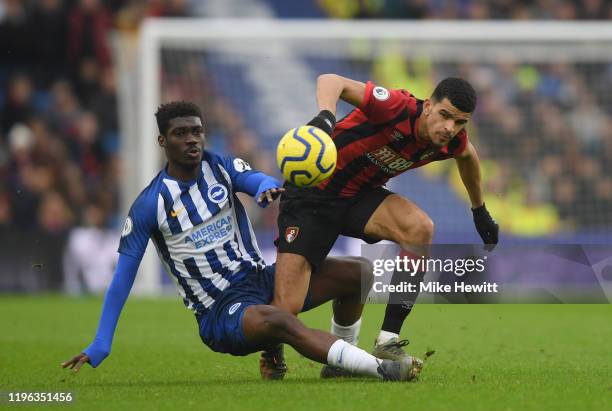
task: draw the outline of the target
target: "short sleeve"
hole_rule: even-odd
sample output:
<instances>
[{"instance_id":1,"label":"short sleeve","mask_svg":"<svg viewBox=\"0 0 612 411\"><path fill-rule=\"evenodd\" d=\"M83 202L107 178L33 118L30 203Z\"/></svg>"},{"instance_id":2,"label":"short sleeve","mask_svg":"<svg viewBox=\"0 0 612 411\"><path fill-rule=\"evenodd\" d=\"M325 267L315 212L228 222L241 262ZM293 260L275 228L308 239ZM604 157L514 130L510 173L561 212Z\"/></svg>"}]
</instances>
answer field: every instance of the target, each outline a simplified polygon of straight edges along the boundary
<instances>
[{"instance_id":1,"label":"short sleeve","mask_svg":"<svg viewBox=\"0 0 612 411\"><path fill-rule=\"evenodd\" d=\"M122 254L136 258L140 260L144 254L150 237L157 226L156 205L154 199L149 198L145 195L141 194L131 207L127 217L122 232L118 252Z\"/></svg>"},{"instance_id":2,"label":"short sleeve","mask_svg":"<svg viewBox=\"0 0 612 411\"><path fill-rule=\"evenodd\" d=\"M410 94L404 90L390 90L380 86L377 86L369 80L366 84L366 88L363 102L359 108L368 118L372 123L383 123L391 120L398 116L406 108Z\"/></svg>"},{"instance_id":3,"label":"short sleeve","mask_svg":"<svg viewBox=\"0 0 612 411\"><path fill-rule=\"evenodd\" d=\"M242 159L237 157L230 156L226 156L221 158L223 168L227 171L231 179L234 186L239 186L238 182L248 176L257 172L252 169L249 163Z\"/></svg>"}]
</instances>

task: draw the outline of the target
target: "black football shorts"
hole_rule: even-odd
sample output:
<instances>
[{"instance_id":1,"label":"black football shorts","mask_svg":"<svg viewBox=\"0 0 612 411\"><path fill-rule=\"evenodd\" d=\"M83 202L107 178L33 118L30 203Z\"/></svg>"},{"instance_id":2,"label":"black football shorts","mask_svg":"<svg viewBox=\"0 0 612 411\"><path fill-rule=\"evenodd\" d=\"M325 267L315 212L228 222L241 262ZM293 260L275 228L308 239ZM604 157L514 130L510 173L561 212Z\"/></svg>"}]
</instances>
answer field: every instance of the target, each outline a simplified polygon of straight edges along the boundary
<instances>
[{"instance_id":1,"label":"black football shorts","mask_svg":"<svg viewBox=\"0 0 612 411\"><path fill-rule=\"evenodd\" d=\"M330 194L317 188L299 188L289 183L284 183L285 190L280 199L280 209L278 219L279 236L278 243L278 251L282 253L292 253L300 255L306 258L313 268L313 272L319 267L333 246L338 236L343 235L361 239L369 243L376 243L381 239L368 237L364 233L365 226L374 212L387 196L393 193L382 187L366 190L353 197L342 197Z\"/></svg>"}]
</instances>

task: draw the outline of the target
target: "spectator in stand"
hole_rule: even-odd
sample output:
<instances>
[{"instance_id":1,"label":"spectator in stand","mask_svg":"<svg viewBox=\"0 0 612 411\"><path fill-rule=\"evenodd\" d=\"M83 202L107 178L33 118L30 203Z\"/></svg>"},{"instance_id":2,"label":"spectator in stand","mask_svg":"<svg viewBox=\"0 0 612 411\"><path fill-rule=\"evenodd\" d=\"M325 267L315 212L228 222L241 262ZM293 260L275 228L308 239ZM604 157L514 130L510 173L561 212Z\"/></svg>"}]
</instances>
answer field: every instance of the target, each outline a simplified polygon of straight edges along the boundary
<instances>
[{"instance_id":1,"label":"spectator in stand","mask_svg":"<svg viewBox=\"0 0 612 411\"><path fill-rule=\"evenodd\" d=\"M111 63L111 57L108 36L113 21L110 13L101 0L79 0L78 5L71 10L68 20L69 27L68 36L68 52L69 62L74 71L71 75L75 82L77 94L84 101L88 100L95 88L98 74L98 70L110 67Z\"/></svg>"},{"instance_id":2,"label":"spectator in stand","mask_svg":"<svg viewBox=\"0 0 612 411\"><path fill-rule=\"evenodd\" d=\"M35 62L44 62L44 64L35 64L34 69L36 81L39 87L47 88L56 79L64 75L67 69L66 65L67 47L67 10L63 0L41 0L34 2L30 26L32 31L38 34L34 44L35 48Z\"/></svg>"},{"instance_id":3,"label":"spectator in stand","mask_svg":"<svg viewBox=\"0 0 612 411\"><path fill-rule=\"evenodd\" d=\"M36 33L29 24L27 9L25 3L21 0L4 0L4 13L0 18L0 51L0 63L13 65L14 67L22 69L36 63L32 51L37 39Z\"/></svg>"},{"instance_id":4,"label":"spectator in stand","mask_svg":"<svg viewBox=\"0 0 612 411\"><path fill-rule=\"evenodd\" d=\"M38 221L41 228L45 231L51 233L66 233L73 225L74 216L65 199L59 192L50 190L43 194L40 206L38 210Z\"/></svg>"},{"instance_id":5,"label":"spectator in stand","mask_svg":"<svg viewBox=\"0 0 612 411\"><path fill-rule=\"evenodd\" d=\"M33 85L30 77L24 74L17 74L9 81L6 99L4 106L0 112L0 133L5 134L17 123L26 123L34 113L33 98Z\"/></svg>"},{"instance_id":6,"label":"spectator in stand","mask_svg":"<svg viewBox=\"0 0 612 411\"><path fill-rule=\"evenodd\" d=\"M118 236L116 231L108 228L107 214L100 201L89 201L83 209L80 223L80 227L73 229L70 233L64 257L64 280L65 288L70 294L93 293L103 293L109 284L112 277L118 256L116 251L119 245ZM97 255L95 259L90 258L93 254Z\"/></svg>"}]
</instances>

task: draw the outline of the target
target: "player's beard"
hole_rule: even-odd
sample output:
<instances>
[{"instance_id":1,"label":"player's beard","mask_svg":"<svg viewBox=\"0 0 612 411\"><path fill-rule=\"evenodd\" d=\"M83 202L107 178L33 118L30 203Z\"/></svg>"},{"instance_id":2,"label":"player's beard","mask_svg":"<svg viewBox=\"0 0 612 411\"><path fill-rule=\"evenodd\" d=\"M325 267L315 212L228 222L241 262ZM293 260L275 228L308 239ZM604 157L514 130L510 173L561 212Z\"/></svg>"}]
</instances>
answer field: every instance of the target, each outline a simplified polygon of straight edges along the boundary
<instances>
[{"instance_id":1,"label":"player's beard","mask_svg":"<svg viewBox=\"0 0 612 411\"><path fill-rule=\"evenodd\" d=\"M452 137L444 133L438 132L435 135L435 141L432 137L431 141L434 146L439 147L443 147L449 143L452 138Z\"/></svg>"}]
</instances>

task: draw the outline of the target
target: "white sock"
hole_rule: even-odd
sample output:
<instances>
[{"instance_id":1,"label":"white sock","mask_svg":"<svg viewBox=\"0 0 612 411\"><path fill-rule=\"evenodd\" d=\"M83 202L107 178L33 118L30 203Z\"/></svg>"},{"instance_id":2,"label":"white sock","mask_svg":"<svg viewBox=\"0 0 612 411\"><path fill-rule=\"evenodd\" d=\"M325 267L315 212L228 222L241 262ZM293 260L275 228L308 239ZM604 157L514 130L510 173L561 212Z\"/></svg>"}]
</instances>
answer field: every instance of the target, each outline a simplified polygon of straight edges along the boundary
<instances>
[{"instance_id":1,"label":"white sock","mask_svg":"<svg viewBox=\"0 0 612 411\"><path fill-rule=\"evenodd\" d=\"M383 378L378 372L379 362L375 357L363 350L341 339L337 339L331 346L327 355L327 360L329 365L341 368L356 374Z\"/></svg>"},{"instance_id":2,"label":"white sock","mask_svg":"<svg viewBox=\"0 0 612 411\"><path fill-rule=\"evenodd\" d=\"M394 338L398 338L399 340L399 336L398 334L382 330L381 330L375 344L380 345L385 343L391 339Z\"/></svg>"},{"instance_id":3,"label":"white sock","mask_svg":"<svg viewBox=\"0 0 612 411\"><path fill-rule=\"evenodd\" d=\"M331 334L338 337L347 342L351 344L356 346L358 343L359 336L361 325L361 318L357 320L354 324L347 326L338 325L332 316L331 323Z\"/></svg>"}]
</instances>

